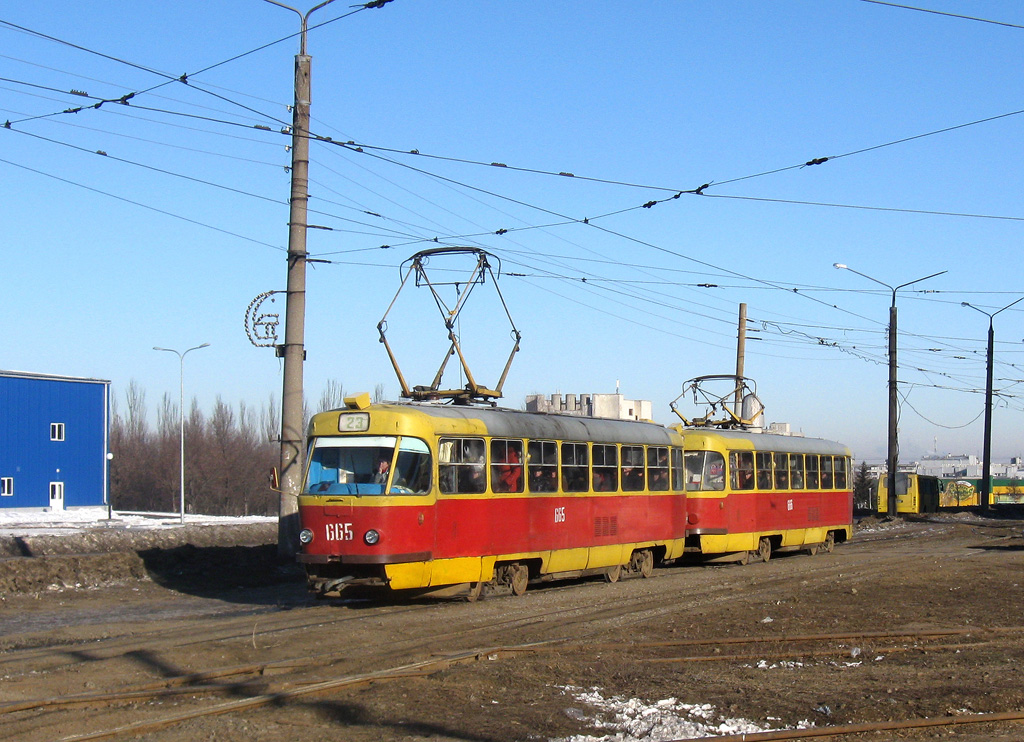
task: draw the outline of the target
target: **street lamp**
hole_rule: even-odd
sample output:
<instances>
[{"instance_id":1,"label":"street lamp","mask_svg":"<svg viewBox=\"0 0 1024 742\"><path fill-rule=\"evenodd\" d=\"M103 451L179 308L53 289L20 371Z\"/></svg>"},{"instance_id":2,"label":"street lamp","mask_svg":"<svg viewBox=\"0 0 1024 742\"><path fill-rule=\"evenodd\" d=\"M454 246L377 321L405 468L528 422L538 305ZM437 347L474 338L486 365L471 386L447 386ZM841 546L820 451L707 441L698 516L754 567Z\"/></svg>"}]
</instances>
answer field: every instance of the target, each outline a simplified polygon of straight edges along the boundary
<instances>
[{"instance_id":1,"label":"street lamp","mask_svg":"<svg viewBox=\"0 0 1024 742\"><path fill-rule=\"evenodd\" d=\"M994 316L1020 302L1024 297L1020 297L1010 304L992 313L987 312L967 302L962 302L962 306L971 308L989 317L987 352L987 377L985 403L982 482L979 494L979 510L984 513L988 510L991 484L991 422L993 385L993 367L994 337L993 320Z\"/></svg>"},{"instance_id":2,"label":"street lamp","mask_svg":"<svg viewBox=\"0 0 1024 742\"><path fill-rule=\"evenodd\" d=\"M894 287L877 279L853 269L842 263L834 263L834 268L848 270L860 276L885 287L891 291L892 297L889 315L888 338L889 373L888 390L889 394L888 411L887 476L888 500L888 515L892 518L897 517L896 475L899 455L898 444L897 344L897 319L896 296L898 290L920 282L943 274L948 271L941 271Z\"/></svg>"},{"instance_id":3,"label":"street lamp","mask_svg":"<svg viewBox=\"0 0 1024 742\"><path fill-rule=\"evenodd\" d=\"M180 443L180 521L184 525L185 507L185 468L184 445L184 393L183 378L184 358L191 351L207 347L209 343L204 344L187 349L183 352L172 349L153 346L154 350L174 353L179 356L180 366L180 399L179 403L180 417L180 429L179 433Z\"/></svg>"}]
</instances>

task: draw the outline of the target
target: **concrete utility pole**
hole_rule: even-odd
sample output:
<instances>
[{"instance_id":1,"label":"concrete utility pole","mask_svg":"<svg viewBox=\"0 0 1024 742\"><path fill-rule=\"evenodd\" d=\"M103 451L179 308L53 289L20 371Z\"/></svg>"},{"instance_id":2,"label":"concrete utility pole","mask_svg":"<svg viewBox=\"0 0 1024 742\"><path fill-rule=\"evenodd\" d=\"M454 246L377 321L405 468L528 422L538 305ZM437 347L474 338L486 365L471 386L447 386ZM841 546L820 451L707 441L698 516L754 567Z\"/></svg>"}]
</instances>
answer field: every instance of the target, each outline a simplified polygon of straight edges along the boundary
<instances>
[{"instance_id":1,"label":"concrete utility pole","mask_svg":"<svg viewBox=\"0 0 1024 742\"><path fill-rule=\"evenodd\" d=\"M1024 297L1021 297L1010 304L992 313L986 312L967 302L962 302L962 306L971 308L989 317L989 324L987 342L987 377L985 401L982 480L979 495L979 509L982 513L986 512L989 506L991 490L991 437L992 415L993 377L994 334L993 322L994 316L1020 302Z\"/></svg>"},{"instance_id":2,"label":"concrete utility pole","mask_svg":"<svg viewBox=\"0 0 1024 742\"><path fill-rule=\"evenodd\" d=\"M888 500L887 507L888 517L893 518L897 517L896 477L899 457L898 438L898 409L897 319L896 296L899 289L943 274L948 271L941 271L894 287L840 263L834 263L835 268L848 270L873 282L884 286L892 292L892 300L889 313L888 338L889 371L888 390L887 486L888 490Z\"/></svg>"},{"instance_id":3,"label":"concrete utility pole","mask_svg":"<svg viewBox=\"0 0 1024 742\"><path fill-rule=\"evenodd\" d=\"M285 330L284 344L277 347L277 353L284 361L281 423L280 488L278 551L282 558L294 557L298 550L299 521L297 503L303 470L304 437L303 422L304 399L303 382L305 301L307 208L308 198L309 132L311 94L311 58L306 53L307 20L312 13L334 1L326 0L305 13L275 0L265 1L294 12L301 18L300 50L295 59L295 73L292 139L291 184Z\"/></svg>"},{"instance_id":4,"label":"concrete utility pole","mask_svg":"<svg viewBox=\"0 0 1024 742\"><path fill-rule=\"evenodd\" d=\"M737 347L736 368L737 385L734 397L734 413L738 418L742 417L742 387L739 380L744 376L745 354L746 330L747 305L742 302L739 306Z\"/></svg>"}]
</instances>

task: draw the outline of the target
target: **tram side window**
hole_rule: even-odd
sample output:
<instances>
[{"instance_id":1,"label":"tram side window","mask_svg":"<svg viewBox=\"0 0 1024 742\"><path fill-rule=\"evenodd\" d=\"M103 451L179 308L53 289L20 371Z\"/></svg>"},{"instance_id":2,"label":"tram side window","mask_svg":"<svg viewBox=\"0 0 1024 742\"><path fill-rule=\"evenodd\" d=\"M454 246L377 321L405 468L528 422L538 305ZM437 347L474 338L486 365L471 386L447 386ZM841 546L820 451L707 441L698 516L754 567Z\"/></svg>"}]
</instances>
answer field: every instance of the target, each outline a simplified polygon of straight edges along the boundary
<instances>
[{"instance_id":1,"label":"tram side window","mask_svg":"<svg viewBox=\"0 0 1024 742\"><path fill-rule=\"evenodd\" d=\"M754 456L753 452L743 451L744 452L732 451L730 454L730 477L732 490L750 490L754 489Z\"/></svg>"},{"instance_id":2,"label":"tram side window","mask_svg":"<svg viewBox=\"0 0 1024 742\"><path fill-rule=\"evenodd\" d=\"M789 454L789 461L790 483L792 489L803 489L805 477L804 470L804 456L801 454Z\"/></svg>"},{"instance_id":3,"label":"tram side window","mask_svg":"<svg viewBox=\"0 0 1024 742\"><path fill-rule=\"evenodd\" d=\"M650 446L647 453L648 483L649 489L653 491L668 491L669 483L668 454L668 449L664 447L658 447Z\"/></svg>"},{"instance_id":4,"label":"tram side window","mask_svg":"<svg viewBox=\"0 0 1024 742\"><path fill-rule=\"evenodd\" d=\"M431 475L431 459L429 449L424 441L415 438L403 437L400 442L397 462L391 487L390 492L394 494L424 494L429 492Z\"/></svg>"},{"instance_id":5,"label":"tram side window","mask_svg":"<svg viewBox=\"0 0 1024 742\"><path fill-rule=\"evenodd\" d=\"M529 491L533 493L556 491L558 486L557 469L557 444L552 441L528 441L528 467Z\"/></svg>"},{"instance_id":6,"label":"tram side window","mask_svg":"<svg viewBox=\"0 0 1024 742\"><path fill-rule=\"evenodd\" d=\"M686 470L686 490L691 491L717 491L724 490L725 484L725 460L721 454L713 451L688 451L684 453Z\"/></svg>"},{"instance_id":7,"label":"tram side window","mask_svg":"<svg viewBox=\"0 0 1024 742\"><path fill-rule=\"evenodd\" d=\"M722 454L709 450L706 454L702 490L720 491L725 489L725 460Z\"/></svg>"},{"instance_id":8,"label":"tram side window","mask_svg":"<svg viewBox=\"0 0 1024 742\"><path fill-rule=\"evenodd\" d=\"M847 464L847 459L844 457L836 456L834 460L834 465L835 487L838 489L848 489L848 480L847 473L848 469Z\"/></svg>"},{"instance_id":9,"label":"tram side window","mask_svg":"<svg viewBox=\"0 0 1024 742\"><path fill-rule=\"evenodd\" d=\"M808 489L819 489L819 459L818 455L810 454L805 455L806 465L806 485Z\"/></svg>"},{"instance_id":10,"label":"tram side window","mask_svg":"<svg viewBox=\"0 0 1024 742\"><path fill-rule=\"evenodd\" d=\"M644 450L642 446L622 446L621 452L622 466L622 490L627 491L640 491L644 489L645 476L644 465Z\"/></svg>"},{"instance_id":11,"label":"tram side window","mask_svg":"<svg viewBox=\"0 0 1024 742\"><path fill-rule=\"evenodd\" d=\"M493 491L510 493L523 491L523 470L522 441L515 440L493 439L491 443L491 479Z\"/></svg>"},{"instance_id":12,"label":"tram side window","mask_svg":"<svg viewBox=\"0 0 1024 742\"><path fill-rule=\"evenodd\" d=\"M592 448L593 472L593 491L615 491L618 487L618 462L617 451L615 445L594 444Z\"/></svg>"},{"instance_id":13,"label":"tram side window","mask_svg":"<svg viewBox=\"0 0 1024 742\"><path fill-rule=\"evenodd\" d=\"M441 492L447 494L483 493L486 488L485 465L485 448L483 439L467 438L442 438L439 443L439 472Z\"/></svg>"},{"instance_id":14,"label":"tram side window","mask_svg":"<svg viewBox=\"0 0 1024 742\"><path fill-rule=\"evenodd\" d=\"M757 489L762 490L770 490L772 487L772 453L755 453L757 481Z\"/></svg>"},{"instance_id":15,"label":"tram side window","mask_svg":"<svg viewBox=\"0 0 1024 742\"><path fill-rule=\"evenodd\" d=\"M589 488L588 449L586 443L561 443L562 467L562 484L564 492L586 492Z\"/></svg>"},{"instance_id":16,"label":"tram side window","mask_svg":"<svg viewBox=\"0 0 1024 742\"><path fill-rule=\"evenodd\" d=\"M823 455L820 458L820 467L821 487L824 489L831 489L834 487L833 466L833 460L831 456Z\"/></svg>"},{"instance_id":17,"label":"tram side window","mask_svg":"<svg viewBox=\"0 0 1024 742\"><path fill-rule=\"evenodd\" d=\"M672 487L673 491L681 491L685 489L685 482L683 474L683 453L681 449L671 448L672 474Z\"/></svg>"},{"instance_id":18,"label":"tram side window","mask_svg":"<svg viewBox=\"0 0 1024 742\"><path fill-rule=\"evenodd\" d=\"M781 453L773 453L774 475L774 483L775 489L789 489L788 462L788 458L787 454Z\"/></svg>"}]
</instances>

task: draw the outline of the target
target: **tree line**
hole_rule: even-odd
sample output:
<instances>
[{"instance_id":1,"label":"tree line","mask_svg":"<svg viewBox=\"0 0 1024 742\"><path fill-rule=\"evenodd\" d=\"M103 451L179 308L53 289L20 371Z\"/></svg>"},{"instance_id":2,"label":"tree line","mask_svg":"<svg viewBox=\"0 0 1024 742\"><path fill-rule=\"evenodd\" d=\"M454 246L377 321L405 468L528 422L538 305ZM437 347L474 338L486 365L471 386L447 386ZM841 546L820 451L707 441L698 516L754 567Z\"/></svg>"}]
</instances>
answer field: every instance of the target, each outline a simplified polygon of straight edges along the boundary
<instances>
[{"instance_id":1,"label":"tree line","mask_svg":"<svg viewBox=\"0 0 1024 742\"><path fill-rule=\"evenodd\" d=\"M185 512L213 515L278 515L279 493L272 489L270 475L280 458L280 407L272 394L259 409L242 402L233 408L218 395L211 412L205 413L194 398L186 413L184 423L185 459ZM165 393L157 406L155 427L151 426L145 391L134 380L128 384L122 399L112 401L110 432L110 502L115 509L133 511L178 512L181 489L180 459L181 441L181 418L178 403ZM328 380L316 407L316 412L343 406L344 390L338 381ZM304 430L310 416L308 403L304 411ZM374 394L378 401L384 393L379 384Z\"/></svg>"},{"instance_id":2,"label":"tree line","mask_svg":"<svg viewBox=\"0 0 1024 742\"><path fill-rule=\"evenodd\" d=\"M203 412L194 398L184 420L185 460L185 497L187 513L215 515L278 515L279 493L271 488L271 471L279 464L280 408L273 395L258 409L242 402L234 409L218 396L209 415ZM178 404L165 393L157 406L155 428L151 426L145 391L133 380L126 389L122 401L113 400L110 431L110 501L115 509L133 511L178 512L180 497L180 414ZM862 461L853 478L855 508L872 508L872 482L867 464ZM315 407L317 412L343 406L344 388L338 381L328 380ZM383 399L383 386L378 384L373 394L375 403ZM304 430L311 414L307 403L304 412Z\"/></svg>"}]
</instances>

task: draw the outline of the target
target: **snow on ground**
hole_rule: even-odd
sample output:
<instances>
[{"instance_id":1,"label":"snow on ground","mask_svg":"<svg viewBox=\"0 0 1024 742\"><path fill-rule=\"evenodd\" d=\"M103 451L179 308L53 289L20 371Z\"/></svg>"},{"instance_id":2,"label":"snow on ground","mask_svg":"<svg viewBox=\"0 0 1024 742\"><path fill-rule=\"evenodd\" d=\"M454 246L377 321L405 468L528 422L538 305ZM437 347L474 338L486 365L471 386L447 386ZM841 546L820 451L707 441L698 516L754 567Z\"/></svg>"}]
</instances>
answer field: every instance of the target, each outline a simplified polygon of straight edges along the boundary
<instances>
[{"instance_id":1,"label":"snow on ground","mask_svg":"<svg viewBox=\"0 0 1024 742\"><path fill-rule=\"evenodd\" d=\"M636 699L627 699L620 696L604 697L600 688L583 689L571 686L562 687L564 693L593 710L592 714L575 707L566 711L571 717L590 724L599 729L610 731L604 735L576 735L551 742L664 742L670 740L701 738L770 731L781 727L763 727L747 719L721 717L712 704L685 704L672 697L651 703ZM798 723L797 728L808 728L814 726L809 720Z\"/></svg>"},{"instance_id":2,"label":"snow on ground","mask_svg":"<svg viewBox=\"0 0 1024 742\"><path fill-rule=\"evenodd\" d=\"M165 529L180 528L182 524L180 515L176 513L144 512L128 512L109 510L105 507L89 507L54 511L47 509L0 510L0 536L55 535L72 531L98 528L119 529ZM276 522L277 517L259 516L237 517L186 514L184 520L185 526L206 525L243 525Z\"/></svg>"}]
</instances>

